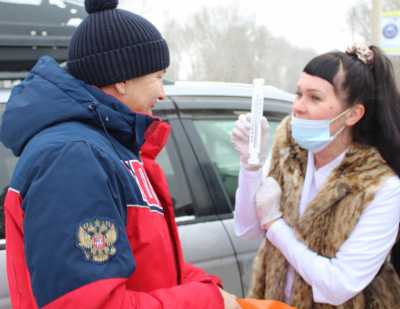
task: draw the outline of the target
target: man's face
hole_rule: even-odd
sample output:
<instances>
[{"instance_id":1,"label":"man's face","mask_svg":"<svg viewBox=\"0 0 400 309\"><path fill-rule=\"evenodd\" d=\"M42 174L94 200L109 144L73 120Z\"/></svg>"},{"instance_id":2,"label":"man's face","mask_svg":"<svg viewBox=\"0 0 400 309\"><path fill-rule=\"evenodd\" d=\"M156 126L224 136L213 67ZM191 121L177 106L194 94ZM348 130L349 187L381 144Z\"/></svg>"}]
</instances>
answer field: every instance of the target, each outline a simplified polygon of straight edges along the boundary
<instances>
[{"instance_id":1,"label":"man's face","mask_svg":"<svg viewBox=\"0 0 400 309\"><path fill-rule=\"evenodd\" d=\"M153 73L129 80L125 82L125 88L124 95L120 99L131 111L136 112L152 115L152 110L158 101L165 98L165 94L163 84L163 78L165 74L165 70L161 70Z\"/></svg>"}]
</instances>

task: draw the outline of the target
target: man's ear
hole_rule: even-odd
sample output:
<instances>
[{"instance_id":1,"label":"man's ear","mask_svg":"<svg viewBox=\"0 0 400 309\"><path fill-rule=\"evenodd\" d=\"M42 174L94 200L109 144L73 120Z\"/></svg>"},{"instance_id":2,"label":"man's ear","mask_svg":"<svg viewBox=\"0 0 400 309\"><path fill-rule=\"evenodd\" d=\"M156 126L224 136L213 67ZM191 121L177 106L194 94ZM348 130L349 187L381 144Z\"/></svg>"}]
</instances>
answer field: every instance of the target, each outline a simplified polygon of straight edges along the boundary
<instances>
[{"instance_id":1,"label":"man's ear","mask_svg":"<svg viewBox=\"0 0 400 309\"><path fill-rule=\"evenodd\" d=\"M365 113L365 108L363 104L361 103L356 103L355 105L351 107L351 109L346 118L346 123L348 126L352 126L359 122L361 120Z\"/></svg>"},{"instance_id":2,"label":"man's ear","mask_svg":"<svg viewBox=\"0 0 400 309\"><path fill-rule=\"evenodd\" d=\"M124 94L125 96L127 92L126 87L126 83L124 80L123 82L119 82L114 84L113 87L114 85L116 92L117 90L117 93L123 96Z\"/></svg>"}]
</instances>

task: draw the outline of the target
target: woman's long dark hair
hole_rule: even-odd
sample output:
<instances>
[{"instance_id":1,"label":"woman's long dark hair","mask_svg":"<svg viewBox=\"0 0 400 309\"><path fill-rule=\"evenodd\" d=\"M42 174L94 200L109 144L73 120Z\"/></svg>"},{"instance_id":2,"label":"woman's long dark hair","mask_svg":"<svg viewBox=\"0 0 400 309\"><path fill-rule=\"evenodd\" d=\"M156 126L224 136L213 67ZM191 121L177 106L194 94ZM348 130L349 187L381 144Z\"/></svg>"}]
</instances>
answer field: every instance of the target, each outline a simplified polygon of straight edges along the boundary
<instances>
[{"instance_id":1,"label":"woman's long dark hair","mask_svg":"<svg viewBox=\"0 0 400 309\"><path fill-rule=\"evenodd\" d=\"M356 55L339 52L330 52L316 57L307 64L303 71L308 74L322 78L331 83L334 87L336 94L343 99L350 106L361 102L365 107L365 114L361 120L355 125L352 133L354 142L375 146L391 168L400 176L400 102L398 90L396 85L391 61L387 58L379 48L375 46L369 46L375 56L371 64L366 64L359 60Z\"/></svg>"}]
</instances>

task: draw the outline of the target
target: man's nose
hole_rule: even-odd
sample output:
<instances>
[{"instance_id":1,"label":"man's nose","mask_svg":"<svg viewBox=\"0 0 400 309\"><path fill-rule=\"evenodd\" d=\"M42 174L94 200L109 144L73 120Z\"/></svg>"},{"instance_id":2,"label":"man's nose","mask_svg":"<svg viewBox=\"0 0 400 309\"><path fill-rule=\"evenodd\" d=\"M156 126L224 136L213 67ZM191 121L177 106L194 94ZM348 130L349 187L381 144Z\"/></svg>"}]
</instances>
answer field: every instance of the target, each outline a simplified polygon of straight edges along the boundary
<instances>
[{"instance_id":1,"label":"man's nose","mask_svg":"<svg viewBox=\"0 0 400 309\"><path fill-rule=\"evenodd\" d=\"M161 86L160 93L158 99L161 100L165 99L166 97L165 90L163 86Z\"/></svg>"}]
</instances>

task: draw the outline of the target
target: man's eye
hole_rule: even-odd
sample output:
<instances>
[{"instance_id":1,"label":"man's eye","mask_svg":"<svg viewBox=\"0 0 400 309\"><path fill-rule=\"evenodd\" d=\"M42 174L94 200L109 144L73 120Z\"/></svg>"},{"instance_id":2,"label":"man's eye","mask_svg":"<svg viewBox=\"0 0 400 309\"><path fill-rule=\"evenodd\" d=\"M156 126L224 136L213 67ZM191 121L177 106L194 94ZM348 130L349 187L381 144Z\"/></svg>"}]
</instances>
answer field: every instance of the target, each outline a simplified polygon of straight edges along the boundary
<instances>
[{"instance_id":1,"label":"man's eye","mask_svg":"<svg viewBox=\"0 0 400 309\"><path fill-rule=\"evenodd\" d=\"M316 96L311 96L311 99L314 101L320 101L320 97Z\"/></svg>"}]
</instances>

